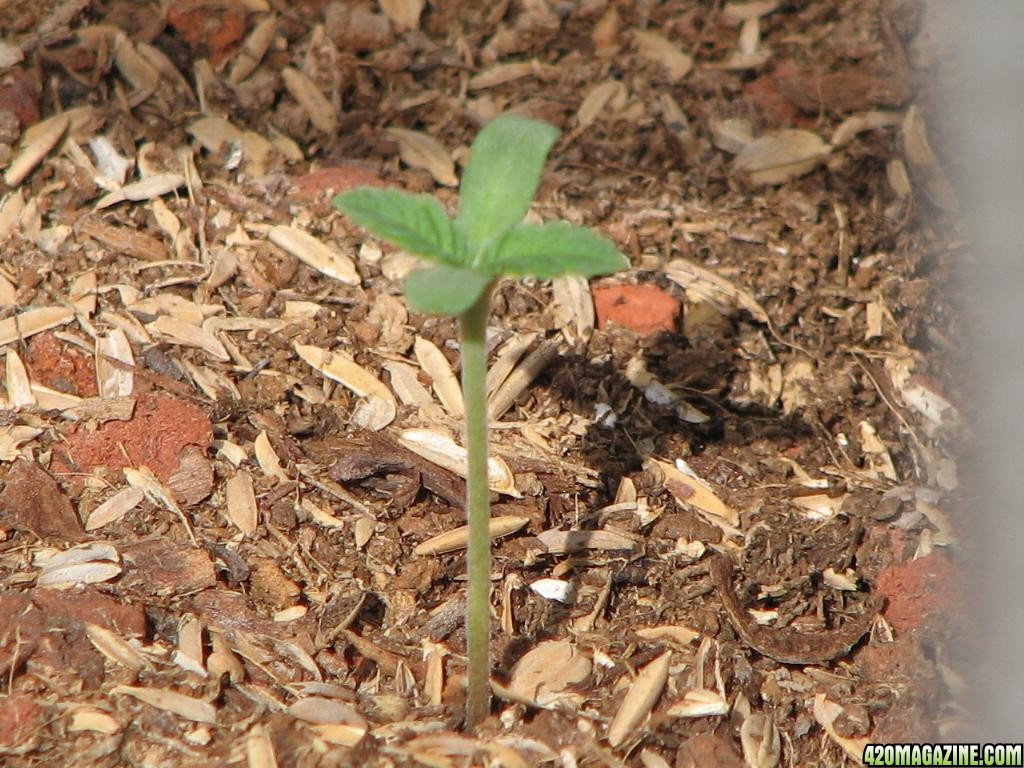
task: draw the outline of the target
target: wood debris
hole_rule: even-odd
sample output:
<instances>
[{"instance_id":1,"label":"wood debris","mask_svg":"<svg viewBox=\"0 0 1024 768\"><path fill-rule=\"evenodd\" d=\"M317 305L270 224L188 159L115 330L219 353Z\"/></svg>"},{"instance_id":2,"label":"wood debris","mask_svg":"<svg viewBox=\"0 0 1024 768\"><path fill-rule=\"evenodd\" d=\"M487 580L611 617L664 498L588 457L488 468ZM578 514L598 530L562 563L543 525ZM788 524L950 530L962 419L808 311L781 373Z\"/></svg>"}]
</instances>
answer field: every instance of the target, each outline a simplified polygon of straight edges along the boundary
<instances>
[{"instance_id":1,"label":"wood debris","mask_svg":"<svg viewBox=\"0 0 1024 768\"><path fill-rule=\"evenodd\" d=\"M661 694L667 680L672 652L667 651L649 663L637 674L619 708L608 727L607 738L611 747L618 747L630 737L635 735L636 730L650 713Z\"/></svg>"},{"instance_id":2,"label":"wood debris","mask_svg":"<svg viewBox=\"0 0 1024 768\"><path fill-rule=\"evenodd\" d=\"M429 555L442 554L463 549L468 545L469 533L469 526L463 526L438 535L423 542L413 549L413 553L417 555ZM514 533L522 528L529 522L529 518L513 516L492 517L489 523L489 534L492 540L500 538Z\"/></svg>"}]
</instances>

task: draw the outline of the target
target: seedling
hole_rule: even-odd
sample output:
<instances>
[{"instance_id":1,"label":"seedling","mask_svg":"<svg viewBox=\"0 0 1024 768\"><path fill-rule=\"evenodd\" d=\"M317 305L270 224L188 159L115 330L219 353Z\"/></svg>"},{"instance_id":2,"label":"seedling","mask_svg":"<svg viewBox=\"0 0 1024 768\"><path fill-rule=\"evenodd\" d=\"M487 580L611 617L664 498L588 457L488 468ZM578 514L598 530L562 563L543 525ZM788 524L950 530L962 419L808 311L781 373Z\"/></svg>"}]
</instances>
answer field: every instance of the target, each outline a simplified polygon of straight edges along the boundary
<instances>
[{"instance_id":1,"label":"seedling","mask_svg":"<svg viewBox=\"0 0 1024 768\"><path fill-rule=\"evenodd\" d=\"M528 276L549 279L569 274L592 276L618 271L629 264L613 243L590 230L561 221L538 225L522 221L539 184L544 162L559 133L546 123L515 116L501 116L485 126L475 140L461 182L458 215L452 220L438 201L427 195L412 195L392 189L360 188L333 198L335 207L375 236L434 264L412 272L405 278L404 289L410 308L421 313L458 316L461 340L461 363L467 452L468 584L466 625L468 660L467 728L472 729L489 714L489 616L490 556L485 334L491 290L501 275Z\"/></svg>"}]
</instances>

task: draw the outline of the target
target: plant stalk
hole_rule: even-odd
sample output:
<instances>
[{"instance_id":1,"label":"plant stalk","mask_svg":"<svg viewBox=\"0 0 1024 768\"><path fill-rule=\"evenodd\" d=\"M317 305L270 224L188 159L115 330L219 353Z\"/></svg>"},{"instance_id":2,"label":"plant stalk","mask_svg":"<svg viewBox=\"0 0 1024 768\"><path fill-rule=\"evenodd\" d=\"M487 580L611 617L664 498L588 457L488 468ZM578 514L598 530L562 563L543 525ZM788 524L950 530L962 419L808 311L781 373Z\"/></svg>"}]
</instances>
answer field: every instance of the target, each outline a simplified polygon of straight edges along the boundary
<instances>
[{"instance_id":1,"label":"plant stalk","mask_svg":"<svg viewBox=\"0 0 1024 768\"><path fill-rule=\"evenodd\" d=\"M489 313L490 287L460 317L462 382L465 416L465 438L468 455L467 489L468 545L468 585L466 627L468 663L467 668L468 681L466 727L470 732L488 716L490 708L490 689L489 678L490 608L489 601L490 581L489 490L487 464L488 454L488 417L486 387L486 326Z\"/></svg>"}]
</instances>

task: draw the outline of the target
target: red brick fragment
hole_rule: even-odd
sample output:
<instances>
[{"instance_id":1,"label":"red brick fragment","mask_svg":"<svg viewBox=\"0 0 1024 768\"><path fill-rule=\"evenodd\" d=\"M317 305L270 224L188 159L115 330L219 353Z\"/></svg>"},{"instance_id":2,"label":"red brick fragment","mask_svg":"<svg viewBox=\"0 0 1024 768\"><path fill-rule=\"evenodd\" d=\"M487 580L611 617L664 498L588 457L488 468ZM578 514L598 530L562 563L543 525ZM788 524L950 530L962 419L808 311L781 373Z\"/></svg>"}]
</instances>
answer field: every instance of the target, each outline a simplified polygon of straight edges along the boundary
<instances>
[{"instance_id":1,"label":"red brick fragment","mask_svg":"<svg viewBox=\"0 0 1024 768\"><path fill-rule=\"evenodd\" d=\"M594 288L593 294L596 314L599 328L604 328L610 322L632 329L645 337L660 331L676 332L681 310L680 301L657 286L645 284L643 285L617 285Z\"/></svg>"},{"instance_id":2,"label":"red brick fragment","mask_svg":"<svg viewBox=\"0 0 1024 768\"><path fill-rule=\"evenodd\" d=\"M962 606L963 596L962 584L963 576L949 556L942 552L935 552L930 555L885 569L877 576L877 591L888 599L884 614L898 633L923 627L936 614L955 615Z\"/></svg>"},{"instance_id":3,"label":"red brick fragment","mask_svg":"<svg viewBox=\"0 0 1024 768\"><path fill-rule=\"evenodd\" d=\"M70 347L58 339L54 333L49 331L33 336L29 343L26 364L32 381L66 393L82 397L94 397L98 395L95 367L93 359Z\"/></svg>"},{"instance_id":4,"label":"red brick fragment","mask_svg":"<svg viewBox=\"0 0 1024 768\"><path fill-rule=\"evenodd\" d=\"M34 734L42 725L45 713L32 697L25 695L4 696L0 712L0 749L25 748L33 738Z\"/></svg>"},{"instance_id":5,"label":"red brick fragment","mask_svg":"<svg viewBox=\"0 0 1024 768\"><path fill-rule=\"evenodd\" d=\"M138 398L134 415L129 421L107 421L91 431L81 425L73 425L64 444L55 449L52 467L55 472L89 472L104 467L115 470L146 465L163 482L167 482L180 464L182 452L189 446L197 446L205 452L212 438L212 425L201 409L187 401L163 395L150 394Z\"/></svg>"},{"instance_id":6,"label":"red brick fragment","mask_svg":"<svg viewBox=\"0 0 1024 768\"><path fill-rule=\"evenodd\" d=\"M246 13L243 4L231 0L178 0L167 6L167 22L194 50L208 55L215 66L225 60L233 48L244 36L246 29Z\"/></svg>"},{"instance_id":7,"label":"red brick fragment","mask_svg":"<svg viewBox=\"0 0 1024 768\"><path fill-rule=\"evenodd\" d=\"M334 166L324 167L301 176L295 177L291 180L290 192L294 197L304 200L314 201L320 198L346 192L361 186L371 186L380 187L387 186L376 171L366 163L348 161Z\"/></svg>"}]
</instances>

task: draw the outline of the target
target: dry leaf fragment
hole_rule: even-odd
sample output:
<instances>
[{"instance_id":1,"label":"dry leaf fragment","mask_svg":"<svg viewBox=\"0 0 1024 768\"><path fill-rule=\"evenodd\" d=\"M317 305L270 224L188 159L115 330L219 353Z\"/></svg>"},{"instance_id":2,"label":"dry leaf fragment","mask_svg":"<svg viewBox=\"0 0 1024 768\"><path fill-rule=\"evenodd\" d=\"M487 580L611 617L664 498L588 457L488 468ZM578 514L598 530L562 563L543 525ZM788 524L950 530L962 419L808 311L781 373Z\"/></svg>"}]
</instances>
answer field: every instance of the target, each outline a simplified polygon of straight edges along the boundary
<instances>
[{"instance_id":1,"label":"dry leaf fragment","mask_svg":"<svg viewBox=\"0 0 1024 768\"><path fill-rule=\"evenodd\" d=\"M558 555L589 550L610 551L633 551L638 543L625 536L611 531L601 530L582 530L562 531L553 529L541 533L537 537L544 545L548 553Z\"/></svg>"},{"instance_id":2,"label":"dry leaf fragment","mask_svg":"<svg viewBox=\"0 0 1024 768\"><path fill-rule=\"evenodd\" d=\"M216 710L210 703L181 694L170 690L119 685L112 688L111 693L116 695L121 694L131 696L154 707L196 722L216 724Z\"/></svg>"},{"instance_id":3,"label":"dry leaf fragment","mask_svg":"<svg viewBox=\"0 0 1024 768\"><path fill-rule=\"evenodd\" d=\"M97 278L95 270L89 270L75 278L69 291L69 299L77 311L88 317L95 313L97 300L96 296L97 286Z\"/></svg>"},{"instance_id":4,"label":"dry leaf fragment","mask_svg":"<svg viewBox=\"0 0 1024 768\"><path fill-rule=\"evenodd\" d=\"M220 152L230 145L241 141L242 131L225 118L214 116L207 116L194 121L186 128L186 132L193 136L203 148L212 153Z\"/></svg>"},{"instance_id":5,"label":"dry leaf fragment","mask_svg":"<svg viewBox=\"0 0 1024 768\"><path fill-rule=\"evenodd\" d=\"M398 144L402 161L411 167L418 168L428 171L438 183L448 186L458 186L458 179L451 154L441 143L431 136L422 132L399 128L387 128L383 133Z\"/></svg>"},{"instance_id":6,"label":"dry leaf fragment","mask_svg":"<svg viewBox=\"0 0 1024 768\"><path fill-rule=\"evenodd\" d=\"M831 153L832 147L814 133L798 129L785 129L765 133L743 148L732 162L734 170L747 173L753 184L780 184L809 172Z\"/></svg>"},{"instance_id":7,"label":"dry leaf fragment","mask_svg":"<svg viewBox=\"0 0 1024 768\"><path fill-rule=\"evenodd\" d=\"M146 325L147 330L159 337L163 337L175 344L197 348L201 349L215 359L222 362L228 362L231 358L223 344L215 335L204 329L173 317L163 315Z\"/></svg>"},{"instance_id":8,"label":"dry leaf fragment","mask_svg":"<svg viewBox=\"0 0 1024 768\"><path fill-rule=\"evenodd\" d=\"M134 672L150 667L149 663L141 653L121 636L102 626L88 623L85 626L86 635L99 652L111 661L121 665Z\"/></svg>"},{"instance_id":9,"label":"dry leaf fragment","mask_svg":"<svg viewBox=\"0 0 1024 768\"><path fill-rule=\"evenodd\" d=\"M130 343L124 331L116 327L109 334L96 336L94 357L99 397L106 399L113 399L132 396L134 388L134 357Z\"/></svg>"},{"instance_id":10,"label":"dry leaf fragment","mask_svg":"<svg viewBox=\"0 0 1024 768\"><path fill-rule=\"evenodd\" d=\"M579 651L574 644L566 640L552 640L539 643L516 662L511 671L508 690L535 706L548 707L571 695L565 689L582 684L591 675L592 663L589 657Z\"/></svg>"},{"instance_id":11,"label":"dry leaf fragment","mask_svg":"<svg viewBox=\"0 0 1024 768\"><path fill-rule=\"evenodd\" d=\"M673 43L659 33L637 30L632 33L639 53L646 58L662 65L668 73L670 81L675 83L681 80L692 68L693 60Z\"/></svg>"},{"instance_id":12,"label":"dry leaf fragment","mask_svg":"<svg viewBox=\"0 0 1024 768\"><path fill-rule=\"evenodd\" d=\"M367 721L350 703L320 696L309 696L298 700L288 707L288 714L306 722L318 724L342 724L353 725L361 728L365 731L368 727Z\"/></svg>"},{"instance_id":13,"label":"dry leaf fragment","mask_svg":"<svg viewBox=\"0 0 1024 768\"><path fill-rule=\"evenodd\" d=\"M628 92L625 85L620 80L607 80L592 87L584 97L576 114L578 128L582 129L592 124L603 111L610 105L613 111L621 110L625 105L628 98Z\"/></svg>"},{"instance_id":14,"label":"dry leaf fragment","mask_svg":"<svg viewBox=\"0 0 1024 768\"><path fill-rule=\"evenodd\" d=\"M261 469L267 477L272 477L281 482L288 482L289 477L282 467L279 457L271 444L266 430L261 430L254 441L254 454Z\"/></svg>"},{"instance_id":15,"label":"dry leaf fragment","mask_svg":"<svg viewBox=\"0 0 1024 768\"><path fill-rule=\"evenodd\" d=\"M660 641L673 641L683 645L687 645L696 639L700 637L700 633L687 627L680 625L665 625L661 626L640 628L636 630L636 634L645 639Z\"/></svg>"},{"instance_id":16,"label":"dry leaf fragment","mask_svg":"<svg viewBox=\"0 0 1024 768\"><path fill-rule=\"evenodd\" d=\"M228 78L228 83L237 84L241 82L253 72L260 63L274 38L277 28L277 17L272 15L256 24L246 39L234 60L232 64Z\"/></svg>"},{"instance_id":17,"label":"dry leaf fragment","mask_svg":"<svg viewBox=\"0 0 1024 768\"><path fill-rule=\"evenodd\" d=\"M256 531L258 523L258 506L255 496L252 478L248 472L240 470L225 483L225 497L228 517L243 533L250 534Z\"/></svg>"},{"instance_id":18,"label":"dry leaf fragment","mask_svg":"<svg viewBox=\"0 0 1024 768\"><path fill-rule=\"evenodd\" d=\"M399 438L400 443L422 457L457 474L463 478L467 477L467 451L448 436L437 431L422 429L410 429L402 432ZM505 462L498 457L492 455L488 460L488 481L490 489L519 499L523 497L515 487L513 475Z\"/></svg>"},{"instance_id":19,"label":"dry leaf fragment","mask_svg":"<svg viewBox=\"0 0 1024 768\"><path fill-rule=\"evenodd\" d=\"M779 763L781 755L781 741L778 729L769 717L759 712L746 717L740 730L740 738L745 762L749 768L775 768Z\"/></svg>"},{"instance_id":20,"label":"dry leaf fragment","mask_svg":"<svg viewBox=\"0 0 1024 768\"><path fill-rule=\"evenodd\" d=\"M47 119L37 124L30 140L28 130L24 135L22 141L22 149L14 158L5 173L4 178L6 184L11 187L17 187L53 149L68 129L71 120L65 113Z\"/></svg>"},{"instance_id":21,"label":"dry leaf fragment","mask_svg":"<svg viewBox=\"0 0 1024 768\"><path fill-rule=\"evenodd\" d=\"M637 675L612 721L609 726L607 738L611 747L618 747L629 737L651 711L662 691L667 680L671 657L671 651L667 651L646 665Z\"/></svg>"},{"instance_id":22,"label":"dry leaf fragment","mask_svg":"<svg viewBox=\"0 0 1024 768\"><path fill-rule=\"evenodd\" d=\"M271 739L265 728L260 724L256 724L246 737L246 751L248 763L248 768L278 768L278 764Z\"/></svg>"},{"instance_id":23,"label":"dry leaf fragment","mask_svg":"<svg viewBox=\"0 0 1024 768\"><path fill-rule=\"evenodd\" d=\"M338 350L330 351L314 346L295 343L294 347L300 358L323 375L343 385L356 394L362 396L374 396L394 399L389 390L380 380L369 371L356 363L348 353Z\"/></svg>"},{"instance_id":24,"label":"dry leaf fragment","mask_svg":"<svg viewBox=\"0 0 1024 768\"><path fill-rule=\"evenodd\" d=\"M347 285L360 285L360 277L351 258L327 245L315 237L295 227L279 225L270 229L269 240L314 269Z\"/></svg>"},{"instance_id":25,"label":"dry leaf fragment","mask_svg":"<svg viewBox=\"0 0 1024 768\"><path fill-rule=\"evenodd\" d=\"M861 763L865 747L871 740L865 738L852 739L841 736L834 728L834 722L843 712L843 708L838 704L827 700L825 693L815 695L813 706L814 719L821 725L828 735L848 756L855 763Z\"/></svg>"},{"instance_id":26,"label":"dry leaf fragment","mask_svg":"<svg viewBox=\"0 0 1024 768\"><path fill-rule=\"evenodd\" d=\"M10 346L6 349L5 362L5 385L9 407L13 409L30 408L36 406L37 401L32 391L32 386L25 366L14 347Z\"/></svg>"},{"instance_id":27,"label":"dry leaf fragment","mask_svg":"<svg viewBox=\"0 0 1024 768\"><path fill-rule=\"evenodd\" d=\"M20 447L25 443L41 434L43 429L15 424L0 428L0 462L14 461L20 454Z\"/></svg>"},{"instance_id":28,"label":"dry leaf fragment","mask_svg":"<svg viewBox=\"0 0 1024 768\"><path fill-rule=\"evenodd\" d=\"M412 552L417 555L428 555L441 554L462 549L467 546L469 533L468 526L462 526L427 540L418 545ZM492 540L506 536L517 531L522 528L529 522L529 518L517 516L503 516L492 518L489 522L489 535Z\"/></svg>"},{"instance_id":29,"label":"dry leaf fragment","mask_svg":"<svg viewBox=\"0 0 1024 768\"><path fill-rule=\"evenodd\" d=\"M74 563L57 567L46 567L40 574L36 582L37 586L61 589L66 589L79 584L101 583L117 577L121 573L122 569L118 563L102 561L90 561Z\"/></svg>"},{"instance_id":30,"label":"dry leaf fragment","mask_svg":"<svg viewBox=\"0 0 1024 768\"><path fill-rule=\"evenodd\" d=\"M535 75L542 75L545 69L537 60L498 64L472 77L469 82L469 90L480 90L504 84L525 77Z\"/></svg>"},{"instance_id":31,"label":"dry leaf fragment","mask_svg":"<svg viewBox=\"0 0 1024 768\"><path fill-rule=\"evenodd\" d=\"M690 718L728 715L729 708L728 703L718 691L704 689L691 689L684 692L683 698L672 705L666 710L669 716Z\"/></svg>"},{"instance_id":32,"label":"dry leaf fragment","mask_svg":"<svg viewBox=\"0 0 1024 768\"><path fill-rule=\"evenodd\" d=\"M692 506L702 512L707 519L725 530L735 533L740 521L737 513L717 496L711 487L696 475L682 459L677 459L675 465L651 458L644 461L644 468L660 478L664 486L671 492L677 503ZM723 521L728 528L722 526Z\"/></svg>"},{"instance_id":33,"label":"dry leaf fragment","mask_svg":"<svg viewBox=\"0 0 1024 768\"><path fill-rule=\"evenodd\" d=\"M84 527L86 531L92 531L120 519L139 504L145 496L140 489L132 487L126 487L111 496L92 511L87 519Z\"/></svg>"},{"instance_id":34,"label":"dry leaf fragment","mask_svg":"<svg viewBox=\"0 0 1024 768\"><path fill-rule=\"evenodd\" d=\"M95 210L100 210L124 201L143 201L153 199L175 191L185 185L185 176L177 173L160 173L145 177L139 181L128 184L120 189L101 198L95 205Z\"/></svg>"},{"instance_id":35,"label":"dry leaf fragment","mask_svg":"<svg viewBox=\"0 0 1024 768\"><path fill-rule=\"evenodd\" d=\"M141 465L138 469L128 467L123 470L126 481L132 486L140 489L151 502L171 512L177 516L185 527L193 544L199 546L191 523L174 499L171 491L160 482L149 468Z\"/></svg>"},{"instance_id":36,"label":"dry leaf fragment","mask_svg":"<svg viewBox=\"0 0 1024 768\"><path fill-rule=\"evenodd\" d=\"M23 340L38 333L70 322L74 317L74 311L69 308L52 306L30 309L18 314L0 321L0 347L14 341Z\"/></svg>"},{"instance_id":37,"label":"dry leaf fragment","mask_svg":"<svg viewBox=\"0 0 1024 768\"><path fill-rule=\"evenodd\" d=\"M419 29L420 18L424 4L423 0L380 0L380 6L385 15L394 23L399 30L412 30Z\"/></svg>"},{"instance_id":38,"label":"dry leaf fragment","mask_svg":"<svg viewBox=\"0 0 1024 768\"><path fill-rule=\"evenodd\" d=\"M333 136L337 132L338 126L337 117L334 107L318 88L305 74L291 67L287 67L280 71L285 87L306 113L314 127L322 132Z\"/></svg>"},{"instance_id":39,"label":"dry leaf fragment","mask_svg":"<svg viewBox=\"0 0 1024 768\"><path fill-rule=\"evenodd\" d=\"M109 714L93 707L81 707L74 710L67 727L70 732L81 732L90 731L110 736L118 733L121 729L119 722Z\"/></svg>"},{"instance_id":40,"label":"dry leaf fragment","mask_svg":"<svg viewBox=\"0 0 1024 768\"><path fill-rule=\"evenodd\" d=\"M462 418L464 414L464 408L461 387L447 359L438 347L428 340L422 337L417 337L414 344L414 351L418 362L425 372L431 377L433 389L449 414L454 418Z\"/></svg>"},{"instance_id":41,"label":"dry leaf fragment","mask_svg":"<svg viewBox=\"0 0 1024 768\"><path fill-rule=\"evenodd\" d=\"M726 3L722 10L723 20L735 23L740 23L765 16L774 11L780 4L779 0L751 0L747 2L734 2Z\"/></svg>"}]
</instances>

